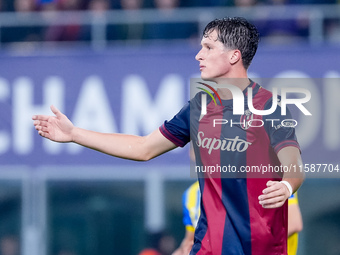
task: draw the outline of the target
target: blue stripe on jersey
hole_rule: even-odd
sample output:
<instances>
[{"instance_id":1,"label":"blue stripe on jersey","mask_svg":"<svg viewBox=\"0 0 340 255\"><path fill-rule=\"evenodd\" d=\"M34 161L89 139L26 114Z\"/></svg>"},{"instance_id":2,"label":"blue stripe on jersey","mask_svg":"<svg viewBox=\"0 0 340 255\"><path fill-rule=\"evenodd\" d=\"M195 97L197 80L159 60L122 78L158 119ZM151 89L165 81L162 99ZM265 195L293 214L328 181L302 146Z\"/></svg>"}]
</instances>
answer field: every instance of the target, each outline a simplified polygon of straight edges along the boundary
<instances>
[{"instance_id":1,"label":"blue stripe on jersey","mask_svg":"<svg viewBox=\"0 0 340 255\"><path fill-rule=\"evenodd\" d=\"M234 178L222 178L223 191L223 195L222 200L227 212L226 217L224 230L223 241L222 254L251 254L251 249L250 222L248 205L247 184L247 179L243 178L236 179ZM237 190L237 197L235 194ZM230 194L234 194L232 197Z\"/></svg>"},{"instance_id":2,"label":"blue stripe on jersey","mask_svg":"<svg viewBox=\"0 0 340 255\"><path fill-rule=\"evenodd\" d=\"M200 214L197 225L195 231L194 239L194 243L191 250L190 255L195 254L201 249L201 242L203 239L206 233L207 229L207 222L205 216L205 211L203 206L202 205L202 196L200 196L200 205L201 203L200 210ZM204 189L204 179L200 178L199 180L198 178L199 184L199 188L201 195Z\"/></svg>"},{"instance_id":3,"label":"blue stripe on jersey","mask_svg":"<svg viewBox=\"0 0 340 255\"><path fill-rule=\"evenodd\" d=\"M247 179L244 173L236 173L231 176L231 173L223 173L222 184L222 188L223 192L222 197L222 201L226 209L226 215L223 241L222 254L251 254L251 235L249 210L247 188ZM242 166L246 165L247 160L247 156L246 152L230 151L226 152L221 150L221 166L235 166L237 170ZM236 138L247 141L247 134L241 125L235 125L232 127L229 125L223 125L222 127L220 140ZM234 115L233 114L232 100L223 100L224 109L223 118L234 123L240 123L241 121L240 116ZM257 94L259 87L258 85L257 87L253 88L253 97ZM243 93L247 93L246 89ZM244 109L248 109L246 105ZM227 133L228 137L224 137ZM237 195L233 194L237 191Z\"/></svg>"}]
</instances>

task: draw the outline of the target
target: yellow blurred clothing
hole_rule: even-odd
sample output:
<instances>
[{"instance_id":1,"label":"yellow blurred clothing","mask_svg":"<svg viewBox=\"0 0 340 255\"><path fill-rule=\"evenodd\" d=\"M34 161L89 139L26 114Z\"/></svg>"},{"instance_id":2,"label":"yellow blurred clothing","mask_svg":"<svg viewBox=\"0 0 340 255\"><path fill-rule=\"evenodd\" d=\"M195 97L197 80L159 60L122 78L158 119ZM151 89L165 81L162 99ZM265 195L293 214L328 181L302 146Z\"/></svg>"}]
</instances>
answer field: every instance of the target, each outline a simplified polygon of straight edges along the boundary
<instances>
[{"instance_id":1,"label":"yellow blurred clothing","mask_svg":"<svg viewBox=\"0 0 340 255\"><path fill-rule=\"evenodd\" d=\"M188 231L194 232L196 227L197 223L200 213L200 194L199 185L198 181L193 184L184 192L182 200L183 206L183 223Z\"/></svg>"},{"instance_id":2,"label":"yellow blurred clothing","mask_svg":"<svg viewBox=\"0 0 340 255\"><path fill-rule=\"evenodd\" d=\"M296 255L298 246L298 233L295 233L288 237L287 243L287 247L288 255ZM298 200L297 193L294 193L288 200L288 206L295 204L298 204Z\"/></svg>"}]
</instances>

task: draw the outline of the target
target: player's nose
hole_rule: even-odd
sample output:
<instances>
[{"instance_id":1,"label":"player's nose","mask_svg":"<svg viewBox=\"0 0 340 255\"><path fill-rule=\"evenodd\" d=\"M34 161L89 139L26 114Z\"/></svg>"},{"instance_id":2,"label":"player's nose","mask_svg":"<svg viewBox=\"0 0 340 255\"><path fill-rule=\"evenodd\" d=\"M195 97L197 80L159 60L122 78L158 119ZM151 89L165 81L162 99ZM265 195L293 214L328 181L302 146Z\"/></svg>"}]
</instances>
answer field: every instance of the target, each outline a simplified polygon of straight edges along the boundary
<instances>
[{"instance_id":1,"label":"player's nose","mask_svg":"<svg viewBox=\"0 0 340 255\"><path fill-rule=\"evenodd\" d=\"M198 61L202 60L203 58L202 50L201 50L196 54L195 59Z\"/></svg>"}]
</instances>

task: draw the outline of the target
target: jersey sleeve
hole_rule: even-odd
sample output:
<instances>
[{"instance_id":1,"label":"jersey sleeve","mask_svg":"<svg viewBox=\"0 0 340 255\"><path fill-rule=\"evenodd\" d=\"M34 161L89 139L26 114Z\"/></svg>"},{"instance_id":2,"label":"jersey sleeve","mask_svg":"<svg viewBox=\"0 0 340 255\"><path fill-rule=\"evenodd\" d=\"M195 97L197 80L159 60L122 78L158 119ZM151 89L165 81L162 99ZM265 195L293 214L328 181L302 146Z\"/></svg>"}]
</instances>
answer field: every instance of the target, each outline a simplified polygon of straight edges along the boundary
<instances>
[{"instance_id":1,"label":"jersey sleeve","mask_svg":"<svg viewBox=\"0 0 340 255\"><path fill-rule=\"evenodd\" d=\"M198 182L196 182L190 186L183 194L182 198L183 214L183 223L185 227L188 231L194 232L196 227L200 212L199 208L200 202L200 195L199 186Z\"/></svg>"},{"instance_id":2,"label":"jersey sleeve","mask_svg":"<svg viewBox=\"0 0 340 255\"><path fill-rule=\"evenodd\" d=\"M276 154L282 149L286 147L291 146L299 148L299 146L295 132L295 122L292 117L290 112L288 108L286 115L281 115L281 107L280 103L278 103L276 110L271 114L267 116L263 116L264 126L265 124L265 129L269 137L271 145ZM265 105L265 110L269 109L272 105L272 99L269 99ZM280 102L280 97L278 101Z\"/></svg>"},{"instance_id":3,"label":"jersey sleeve","mask_svg":"<svg viewBox=\"0 0 340 255\"><path fill-rule=\"evenodd\" d=\"M176 145L176 146L183 147L190 141L190 104L189 102L169 121L165 121L162 126L161 125L159 129L163 136L165 137Z\"/></svg>"},{"instance_id":4,"label":"jersey sleeve","mask_svg":"<svg viewBox=\"0 0 340 255\"><path fill-rule=\"evenodd\" d=\"M194 225L190 216L190 211L188 207L189 198L190 200L189 191L190 189L188 188L184 193L182 197L183 215L183 223L186 229L187 230L193 232L194 232Z\"/></svg>"}]
</instances>

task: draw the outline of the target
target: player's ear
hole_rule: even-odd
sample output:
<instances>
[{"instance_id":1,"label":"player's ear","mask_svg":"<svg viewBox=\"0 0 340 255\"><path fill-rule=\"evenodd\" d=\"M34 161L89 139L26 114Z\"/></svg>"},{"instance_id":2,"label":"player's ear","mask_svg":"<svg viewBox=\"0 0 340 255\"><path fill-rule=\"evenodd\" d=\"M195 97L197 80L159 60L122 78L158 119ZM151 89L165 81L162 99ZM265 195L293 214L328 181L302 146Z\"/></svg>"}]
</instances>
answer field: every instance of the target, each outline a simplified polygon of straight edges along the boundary
<instances>
[{"instance_id":1,"label":"player's ear","mask_svg":"<svg viewBox=\"0 0 340 255\"><path fill-rule=\"evenodd\" d=\"M238 50L231 50L230 53L230 62L232 65L238 63L236 62L240 61L241 57L241 52Z\"/></svg>"}]
</instances>

